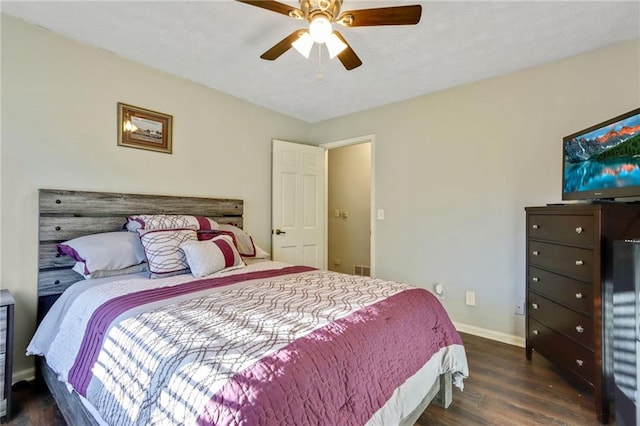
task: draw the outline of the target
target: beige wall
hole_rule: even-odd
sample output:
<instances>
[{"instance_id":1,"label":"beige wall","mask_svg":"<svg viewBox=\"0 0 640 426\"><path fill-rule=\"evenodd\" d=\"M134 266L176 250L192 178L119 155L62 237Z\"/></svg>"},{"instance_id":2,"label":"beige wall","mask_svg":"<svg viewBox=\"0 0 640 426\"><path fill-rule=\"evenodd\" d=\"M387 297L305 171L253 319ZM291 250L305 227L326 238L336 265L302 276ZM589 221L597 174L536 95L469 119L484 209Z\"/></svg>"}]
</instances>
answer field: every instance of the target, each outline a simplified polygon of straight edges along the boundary
<instances>
[{"instance_id":1,"label":"beige wall","mask_svg":"<svg viewBox=\"0 0 640 426\"><path fill-rule=\"evenodd\" d=\"M435 281L445 284L445 304L454 321L512 335L523 336L524 318L513 315L513 305L524 300L524 206L560 202L562 136L640 106L640 41L630 42L519 72L312 125L252 105L238 99L134 63L98 49L91 48L2 15L2 131L0 187L0 287L10 289L17 300L16 365L18 376L31 367L32 361L22 355L34 326L36 303L37 235L37 188L50 188L243 198L246 206L245 224L260 246L270 246L270 139L327 142L375 133L374 191L377 207L385 209L385 220L376 222L375 262L377 275L431 288ZM116 147L116 103L120 101L174 115L174 153L170 155ZM477 307L464 306L464 290L476 290Z\"/></svg>"},{"instance_id":2,"label":"beige wall","mask_svg":"<svg viewBox=\"0 0 640 426\"><path fill-rule=\"evenodd\" d=\"M339 272L354 273L354 265L370 265L370 247L371 163L371 142L329 149L328 156L328 269ZM334 217L334 209L340 209L341 217ZM347 217L342 217L345 212L349 213ZM339 259L339 265L334 262Z\"/></svg>"},{"instance_id":3,"label":"beige wall","mask_svg":"<svg viewBox=\"0 0 640 426\"><path fill-rule=\"evenodd\" d=\"M16 300L15 376L19 378L32 364L32 358L24 358L24 352L34 328L36 308L37 242L37 188L53 188L176 195L241 198L245 200L245 228L253 234L258 245L270 250L270 155L272 138L306 141L309 129L307 124L221 93L126 60L105 51L83 45L2 14L2 70L1 247L1 287L10 289ZM120 147L116 146L116 102L123 102L174 115L173 155Z\"/></svg>"},{"instance_id":4,"label":"beige wall","mask_svg":"<svg viewBox=\"0 0 640 426\"><path fill-rule=\"evenodd\" d=\"M455 322L516 336L524 336L524 317L514 315L514 305L524 300L525 206L561 202L561 137L640 106L640 41L634 41L503 76L312 125L311 139L320 143L375 133L374 158L376 207L385 209L385 220L376 222L375 264L377 276L400 280L431 289L436 281L445 285L445 305ZM469 290L476 292L476 307L465 306L465 293Z\"/></svg>"}]
</instances>

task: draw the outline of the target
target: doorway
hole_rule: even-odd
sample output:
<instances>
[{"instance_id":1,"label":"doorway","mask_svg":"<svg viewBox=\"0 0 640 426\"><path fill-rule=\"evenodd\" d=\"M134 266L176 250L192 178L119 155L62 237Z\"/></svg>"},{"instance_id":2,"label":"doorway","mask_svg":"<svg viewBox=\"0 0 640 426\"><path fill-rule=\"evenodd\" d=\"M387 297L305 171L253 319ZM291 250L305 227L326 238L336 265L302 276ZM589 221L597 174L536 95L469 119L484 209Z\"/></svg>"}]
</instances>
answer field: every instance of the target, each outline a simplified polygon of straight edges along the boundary
<instances>
[{"instance_id":1,"label":"doorway","mask_svg":"<svg viewBox=\"0 0 640 426\"><path fill-rule=\"evenodd\" d=\"M374 250L374 224L372 219L373 203L373 135L360 137L319 145L327 150L327 268L333 271L357 275L374 276L373 254Z\"/></svg>"}]
</instances>

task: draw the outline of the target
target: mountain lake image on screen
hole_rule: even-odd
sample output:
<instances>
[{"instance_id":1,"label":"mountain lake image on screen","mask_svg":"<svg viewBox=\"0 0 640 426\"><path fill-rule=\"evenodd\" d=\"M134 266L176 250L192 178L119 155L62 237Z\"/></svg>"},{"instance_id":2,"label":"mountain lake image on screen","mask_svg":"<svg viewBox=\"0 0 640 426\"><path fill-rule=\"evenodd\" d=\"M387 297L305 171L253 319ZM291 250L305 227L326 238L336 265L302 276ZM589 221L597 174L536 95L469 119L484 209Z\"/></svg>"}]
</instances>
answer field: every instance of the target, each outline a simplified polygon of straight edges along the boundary
<instances>
[{"instance_id":1,"label":"mountain lake image on screen","mask_svg":"<svg viewBox=\"0 0 640 426\"><path fill-rule=\"evenodd\" d=\"M563 199L567 200L571 199L596 200L640 196L640 108L563 138L564 161L563 166Z\"/></svg>"}]
</instances>

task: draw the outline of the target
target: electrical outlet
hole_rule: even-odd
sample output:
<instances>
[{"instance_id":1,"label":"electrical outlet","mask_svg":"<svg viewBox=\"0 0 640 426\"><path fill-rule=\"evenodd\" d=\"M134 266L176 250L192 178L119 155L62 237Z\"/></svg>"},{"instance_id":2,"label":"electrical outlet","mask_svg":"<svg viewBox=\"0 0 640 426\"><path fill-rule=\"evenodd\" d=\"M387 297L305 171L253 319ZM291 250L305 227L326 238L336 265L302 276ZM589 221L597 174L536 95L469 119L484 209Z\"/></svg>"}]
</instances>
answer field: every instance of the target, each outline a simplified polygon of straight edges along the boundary
<instances>
[{"instance_id":1,"label":"electrical outlet","mask_svg":"<svg viewBox=\"0 0 640 426\"><path fill-rule=\"evenodd\" d=\"M465 295L466 297L466 304L470 306L476 306L475 293L474 291L467 291Z\"/></svg>"},{"instance_id":2,"label":"electrical outlet","mask_svg":"<svg viewBox=\"0 0 640 426\"><path fill-rule=\"evenodd\" d=\"M515 306L514 313L517 315L524 315L524 304L522 301L521 303L517 303Z\"/></svg>"}]
</instances>

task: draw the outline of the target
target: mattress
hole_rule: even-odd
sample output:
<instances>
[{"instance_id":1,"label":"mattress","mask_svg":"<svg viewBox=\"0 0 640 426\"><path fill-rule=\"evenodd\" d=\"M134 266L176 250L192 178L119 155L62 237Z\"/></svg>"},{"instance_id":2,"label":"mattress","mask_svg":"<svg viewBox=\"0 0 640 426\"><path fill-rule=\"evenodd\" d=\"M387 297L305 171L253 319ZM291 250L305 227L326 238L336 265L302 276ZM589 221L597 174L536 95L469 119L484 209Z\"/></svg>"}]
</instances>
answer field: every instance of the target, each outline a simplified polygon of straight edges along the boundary
<instances>
[{"instance_id":1,"label":"mattress","mask_svg":"<svg viewBox=\"0 0 640 426\"><path fill-rule=\"evenodd\" d=\"M440 302L428 291L400 283L272 262L262 262L196 279L190 274L152 280L141 274L82 281L70 287L54 305L40 325L27 349L28 354L44 356L48 365L71 392L77 393L100 424L330 424L396 424L415 408L441 373L452 373L455 385L462 389L463 379L469 375L463 344Z\"/></svg>"}]
</instances>

